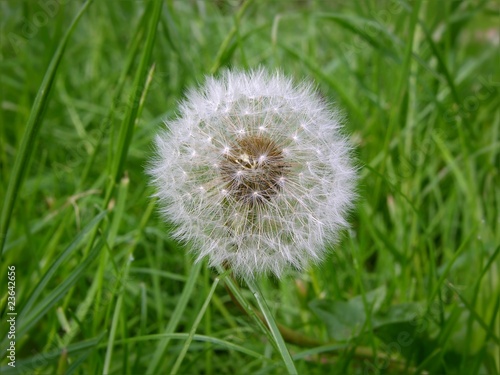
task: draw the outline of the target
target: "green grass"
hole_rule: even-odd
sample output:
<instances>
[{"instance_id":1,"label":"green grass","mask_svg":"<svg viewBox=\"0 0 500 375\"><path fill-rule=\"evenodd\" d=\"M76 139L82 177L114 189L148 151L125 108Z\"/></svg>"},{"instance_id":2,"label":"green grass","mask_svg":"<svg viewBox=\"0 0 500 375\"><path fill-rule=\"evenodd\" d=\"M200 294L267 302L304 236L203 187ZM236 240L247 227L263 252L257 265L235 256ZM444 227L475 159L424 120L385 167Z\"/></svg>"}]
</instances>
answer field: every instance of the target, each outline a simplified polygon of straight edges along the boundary
<instances>
[{"instance_id":1,"label":"green grass","mask_svg":"<svg viewBox=\"0 0 500 375\"><path fill-rule=\"evenodd\" d=\"M0 198L1 206L0 324L1 374L286 374L389 374L412 373L445 374L500 374L500 175L500 72L499 35L500 9L498 2L474 0L450 1L261 1L72 1L63 6L56 0L0 2ZM173 117L187 89L228 66L247 69L259 66L281 70L297 80L315 81L323 96L343 108L360 169L359 198L350 218L352 228L321 265L279 281L265 278L239 285L228 275L195 263L185 247L171 239L169 225L160 220L144 168L152 152L152 138L162 127L162 119ZM8 271L8 266L16 267L16 368L8 366Z\"/></svg>"}]
</instances>

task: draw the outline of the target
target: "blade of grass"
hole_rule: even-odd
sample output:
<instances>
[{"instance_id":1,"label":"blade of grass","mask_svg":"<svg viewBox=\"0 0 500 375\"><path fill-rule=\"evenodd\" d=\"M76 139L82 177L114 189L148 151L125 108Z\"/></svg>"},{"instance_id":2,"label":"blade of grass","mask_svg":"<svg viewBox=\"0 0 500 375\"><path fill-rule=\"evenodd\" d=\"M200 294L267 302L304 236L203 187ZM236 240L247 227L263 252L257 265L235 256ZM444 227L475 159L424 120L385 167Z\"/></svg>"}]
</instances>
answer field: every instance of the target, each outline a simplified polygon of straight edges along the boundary
<instances>
[{"instance_id":1,"label":"blade of grass","mask_svg":"<svg viewBox=\"0 0 500 375\"><path fill-rule=\"evenodd\" d=\"M28 316L24 320L20 320L17 334L21 337L43 317L57 302L63 298L70 289L80 278L88 268L91 263L96 259L105 242L103 237L83 261L73 270L71 272L65 280L53 290L38 304L30 311Z\"/></svg>"},{"instance_id":2,"label":"blade of grass","mask_svg":"<svg viewBox=\"0 0 500 375\"><path fill-rule=\"evenodd\" d=\"M111 327L108 340L103 369L103 375L109 374L110 370L111 363L113 350L114 346L117 327L119 320L125 293L125 288L123 288L116 302L113 317L111 323ZM131 262L132 252L130 252L127 258L125 266L121 278L127 280Z\"/></svg>"},{"instance_id":3,"label":"blade of grass","mask_svg":"<svg viewBox=\"0 0 500 375\"><path fill-rule=\"evenodd\" d=\"M147 87L148 66L151 59L152 52L161 12L163 1L156 0L153 5L150 17L151 19L149 24L144 47L134 80L132 91L130 96L126 114L121 126L118 140L117 155L115 156L110 183L107 189L105 201L105 207L109 203L116 183L120 180L132 138L134 127L141 110L141 100Z\"/></svg>"},{"instance_id":4,"label":"blade of grass","mask_svg":"<svg viewBox=\"0 0 500 375\"><path fill-rule=\"evenodd\" d=\"M298 374L293 361L287 348L285 343L272 314L264 299L260 290L254 282L253 280L247 279L246 281L249 288L252 292L262 313L264 316L268 327L272 336L289 374Z\"/></svg>"},{"instance_id":5,"label":"blade of grass","mask_svg":"<svg viewBox=\"0 0 500 375\"><path fill-rule=\"evenodd\" d=\"M243 295L237 283L233 277L225 277L224 282L233 301L242 311L254 320L254 321L265 334L269 336L271 342L273 342L268 330L266 329L265 325L257 314L254 310L254 308L247 300ZM223 268L218 266L218 271L221 275L228 271Z\"/></svg>"},{"instance_id":6,"label":"blade of grass","mask_svg":"<svg viewBox=\"0 0 500 375\"><path fill-rule=\"evenodd\" d=\"M62 264L70 258L79 247L80 243L85 239L87 235L93 228L99 224L106 215L106 210L97 215L80 233L75 239L61 254L52 264L45 273L40 280L31 293L26 302L22 307L17 318L17 321L19 326L17 334L21 336L22 331L21 329L25 321L30 321L30 319L25 316L33 316L32 312L37 309L40 305L44 305L43 301L47 301L47 296L37 307L33 307L36 301ZM2 348L6 345L7 337L2 340L1 346ZM53 300L51 306L56 302Z\"/></svg>"},{"instance_id":7,"label":"blade of grass","mask_svg":"<svg viewBox=\"0 0 500 375\"><path fill-rule=\"evenodd\" d=\"M279 42L279 46L296 59L304 63L311 72L315 75L317 80L325 83L336 93L344 105L349 108L349 112L351 113L362 122L365 122L365 117L359 107L360 106L355 104L352 98L344 89L340 83L331 78L331 75L325 74L319 66L315 62L308 58L307 58L305 54L299 52L283 43Z\"/></svg>"},{"instance_id":8,"label":"blade of grass","mask_svg":"<svg viewBox=\"0 0 500 375\"><path fill-rule=\"evenodd\" d=\"M214 322L213 317L213 309L212 305L216 306L217 302L212 293L211 300L211 305L208 305L204 314L204 331L206 335L211 336L213 331L212 328ZM213 345L206 343L205 346L205 369L206 375L213 375L213 370L214 354ZM210 293L208 289L209 288L210 280L212 275L212 271L209 267L204 267L203 278L203 289L204 295ZM226 322L231 324L231 318Z\"/></svg>"},{"instance_id":9,"label":"blade of grass","mask_svg":"<svg viewBox=\"0 0 500 375\"><path fill-rule=\"evenodd\" d=\"M81 366L86 361L89 356L94 350L96 348L90 347L92 348L87 349L82 355L72 362L66 371L64 375L71 375L76 372L80 365ZM104 332L103 331L102 336L104 336Z\"/></svg>"},{"instance_id":10,"label":"blade of grass","mask_svg":"<svg viewBox=\"0 0 500 375\"><path fill-rule=\"evenodd\" d=\"M18 152L14 162L13 170L10 176L6 194L1 214L0 223L0 249L3 254L3 249L13 210L18 194L22 186L24 176L34 149L34 144L40 129L52 87L58 72L59 65L61 61L69 39L75 28L78 22L93 0L87 0L78 13L59 44L57 49L52 58L34 102Z\"/></svg>"},{"instance_id":11,"label":"blade of grass","mask_svg":"<svg viewBox=\"0 0 500 375\"><path fill-rule=\"evenodd\" d=\"M104 129L103 134L109 131L109 139L115 139L116 128L113 124L113 119L117 110L119 105L124 103L120 103L120 99L123 95L125 84L129 75L131 75L133 65L137 57L140 46L144 39L144 34L147 22L147 14L144 12L134 32L134 36L129 46L127 46L128 53L126 57L124 65L116 83L116 87L113 95L112 104L108 110L106 117L103 123ZM117 147L108 147L107 169L111 175L112 171L113 161L113 156L117 151ZM101 143L105 140L101 137Z\"/></svg>"},{"instance_id":12,"label":"blade of grass","mask_svg":"<svg viewBox=\"0 0 500 375\"><path fill-rule=\"evenodd\" d=\"M428 315L433 301L438 294L441 288L453 265L458 258L465 250L466 246L473 236L476 231L476 227L474 227L466 237L460 246L453 255L451 259L449 260L434 287L429 295L428 301L428 305L427 310L425 315Z\"/></svg>"},{"instance_id":13,"label":"blade of grass","mask_svg":"<svg viewBox=\"0 0 500 375\"><path fill-rule=\"evenodd\" d=\"M80 327L78 322L86 318L88 311L92 305L99 306L101 302L102 280L106 266L108 265L109 251L104 251L101 255L98 261L99 265L92 282L85 297L79 305L76 311L76 319L73 319L70 325L70 329L66 331L66 333L62 340L63 345L68 345L78 332ZM119 226L124 214L128 189L129 181L128 177L124 177L121 181L118 190L117 202L113 209L114 213L112 220L106 233L107 241L106 243L108 250L113 247L118 231ZM98 319L93 316L95 325L98 323ZM98 309L96 309L94 314L98 314ZM72 297L68 295L67 299Z\"/></svg>"},{"instance_id":14,"label":"blade of grass","mask_svg":"<svg viewBox=\"0 0 500 375\"><path fill-rule=\"evenodd\" d=\"M215 61L210 70L210 74L215 74L221 66L224 60L227 60L226 53L234 47L231 43L237 34L238 30L238 25L242 16L243 16L245 12L253 1L254 0L248 0L242 4L235 17L235 21L231 29L222 43L218 51L216 56Z\"/></svg>"},{"instance_id":15,"label":"blade of grass","mask_svg":"<svg viewBox=\"0 0 500 375\"><path fill-rule=\"evenodd\" d=\"M52 278L61 265L63 263L78 249L81 242L85 239L87 235L106 215L108 211L103 211L92 220L86 226L78 235L74 240L59 256L52 264L40 280L22 308L17 319L21 320L31 309L36 300L42 292L47 284Z\"/></svg>"},{"instance_id":16,"label":"blade of grass","mask_svg":"<svg viewBox=\"0 0 500 375\"><path fill-rule=\"evenodd\" d=\"M349 16L341 14L327 13L316 13L315 15L319 20L323 19L335 22L339 25L357 35L383 54L399 62L399 57L392 47L382 44L380 36L373 37L369 32L366 31L370 25L372 33L374 29L378 32L383 33L385 37L389 38L394 42L395 37L377 23L361 17Z\"/></svg>"},{"instance_id":17,"label":"blade of grass","mask_svg":"<svg viewBox=\"0 0 500 375\"><path fill-rule=\"evenodd\" d=\"M177 374L177 373L182 362L192 341L197 328L200 322L204 315L209 303L211 300L217 286L219 282L219 277L216 277L208 294L207 297L198 314L188 335L188 337L171 371L171 374Z\"/></svg>"},{"instance_id":18,"label":"blade of grass","mask_svg":"<svg viewBox=\"0 0 500 375\"><path fill-rule=\"evenodd\" d=\"M259 353L242 346L215 337L197 334L193 334L193 340L195 341L206 342L231 350L237 351L258 359L263 359L263 355ZM189 337L187 333L173 333L169 334L156 334L133 337L131 337L121 340L117 340L115 344L118 345L123 345L135 342L142 342L156 340L162 340L166 338L169 340L185 340Z\"/></svg>"},{"instance_id":19,"label":"blade of grass","mask_svg":"<svg viewBox=\"0 0 500 375\"><path fill-rule=\"evenodd\" d=\"M453 157L452 153L447 145L438 134L431 133L433 134L431 136L442 155L444 160L446 161L455 176L458 185L461 189L464 195L468 197L469 190L466 177L464 176L463 169L457 162L457 158Z\"/></svg>"},{"instance_id":20,"label":"blade of grass","mask_svg":"<svg viewBox=\"0 0 500 375\"><path fill-rule=\"evenodd\" d=\"M186 277L181 275L180 275L170 272L158 269L154 269L139 267L134 267L131 269L131 273L143 274L152 275L156 275L159 277L184 282L186 282Z\"/></svg>"},{"instance_id":21,"label":"blade of grass","mask_svg":"<svg viewBox=\"0 0 500 375\"><path fill-rule=\"evenodd\" d=\"M266 326L266 320L264 316L251 305L242 293L237 283L233 277L226 277L224 281L231 298L240 310L252 318L259 327L263 333L267 335L271 344L275 346L275 342L269 330ZM309 347L315 347L325 344L320 340L306 336L301 333L291 329L279 323L277 325L281 334L286 340L288 342L295 345ZM225 271L222 267L218 267L218 270L221 275L229 271ZM216 299L214 296L214 302Z\"/></svg>"},{"instance_id":22,"label":"blade of grass","mask_svg":"<svg viewBox=\"0 0 500 375\"><path fill-rule=\"evenodd\" d=\"M31 357L16 360L16 367L7 366L0 367L0 372L2 375L17 374L23 374L30 373L28 374L40 373L35 371L37 369L41 366L47 365L58 359L65 350L69 355L81 351L95 349L104 336L104 332L98 336L91 339L76 343L69 346L56 349L49 352L41 353L35 355ZM29 372L25 370L31 370Z\"/></svg>"},{"instance_id":23,"label":"blade of grass","mask_svg":"<svg viewBox=\"0 0 500 375\"><path fill-rule=\"evenodd\" d=\"M451 91L453 98L458 105L460 105L461 101L452 76L440 51L433 39L431 34L426 25L423 21L419 20L419 24L424 33L427 41L438 62L440 68Z\"/></svg>"},{"instance_id":24,"label":"blade of grass","mask_svg":"<svg viewBox=\"0 0 500 375\"><path fill-rule=\"evenodd\" d=\"M116 108L116 104L124 86L126 77L131 68L134 59L134 55L139 46L147 18L145 13L141 19L135 33L125 65L119 78L113 101L113 106L108 112L106 117L105 124L109 123ZM138 85L143 89L140 91L136 91L132 98L139 98L132 103L137 105L136 114L129 124L133 128L135 121L140 115L144 101L146 95L151 81L151 75L146 75L144 85ZM100 283L96 278L94 281L82 304L78 307L77 316L82 319L87 313L100 287ZM124 211L120 210L113 218L112 227L114 228L110 236L110 245L112 246L120 222ZM72 339L77 332L78 325L77 322L73 321L71 326L72 330L65 335L64 341L67 345ZM106 199L103 202L103 207L108 207L115 185L113 179L108 187ZM154 37L150 34L155 32L157 23L153 19L149 29L148 38L152 45ZM94 231L93 236L84 252L86 254L94 242L97 231ZM107 253L104 253L101 261L101 265L107 263ZM146 50L149 45L148 43L142 56L141 62L144 61L144 56L146 55L150 56L151 50L148 54ZM103 270L103 266L99 270L101 278L102 282ZM112 147L110 147L109 159L113 156ZM146 70L146 65L140 65L141 69ZM101 135L100 142L103 140L104 131ZM135 82L137 83L137 79L140 75L138 71ZM132 110L130 104L127 110ZM122 179L122 183L129 179ZM160 7L162 6L156 2L155 4ZM121 127L122 132L125 127ZM124 122L125 123L127 117L126 115Z\"/></svg>"},{"instance_id":25,"label":"blade of grass","mask_svg":"<svg viewBox=\"0 0 500 375\"><path fill-rule=\"evenodd\" d=\"M477 312L474 308L461 294L454 285L448 282L447 286L457 295L459 299L469 311L472 316L476 321L484 330L493 341L498 345L500 345L500 338L490 331L490 327L488 325Z\"/></svg>"},{"instance_id":26,"label":"blade of grass","mask_svg":"<svg viewBox=\"0 0 500 375\"><path fill-rule=\"evenodd\" d=\"M410 16L408 37L400 76L396 84L397 89L395 98L394 111L390 111L389 124L382 149L389 150L391 141L401 120L407 121L407 107L403 105L407 97L411 79L411 74L414 52L418 47L418 33L417 28L419 13L421 12L422 0L416 0L412 5ZM384 176L386 167L388 165L387 160L390 156L390 151L382 153L383 157L379 172ZM380 191L382 188L382 181L378 180L374 190L374 195L378 201L380 197Z\"/></svg>"},{"instance_id":27,"label":"blade of grass","mask_svg":"<svg viewBox=\"0 0 500 375\"><path fill-rule=\"evenodd\" d=\"M185 310L187 303L193 292L195 283L198 277L202 264L201 262L197 262L192 267L188 278L178 302L166 328L164 333L165 337L158 345L146 372L146 374L154 375L158 373L157 370L163 358L171 338L168 335L172 334L176 328Z\"/></svg>"},{"instance_id":28,"label":"blade of grass","mask_svg":"<svg viewBox=\"0 0 500 375\"><path fill-rule=\"evenodd\" d=\"M478 298L480 296L480 292L482 281L482 279L486 274L492 265L493 265L494 261L500 252L500 246L497 247L491 256L488 260L485 266L476 281L473 291L472 295L472 299L470 303L471 307L475 309ZM472 314L469 317L467 325L467 331L466 335L467 339L466 343L467 342L471 345L473 341L471 338L473 333L473 324L474 318Z\"/></svg>"}]
</instances>

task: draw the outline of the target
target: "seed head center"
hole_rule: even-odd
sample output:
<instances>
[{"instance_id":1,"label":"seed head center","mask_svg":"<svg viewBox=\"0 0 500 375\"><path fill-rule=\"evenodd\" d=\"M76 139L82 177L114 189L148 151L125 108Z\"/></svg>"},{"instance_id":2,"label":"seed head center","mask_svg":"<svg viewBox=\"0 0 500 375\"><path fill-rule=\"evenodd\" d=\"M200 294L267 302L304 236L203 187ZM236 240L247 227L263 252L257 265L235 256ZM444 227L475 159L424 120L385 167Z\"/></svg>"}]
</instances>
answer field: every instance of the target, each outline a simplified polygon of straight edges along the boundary
<instances>
[{"instance_id":1,"label":"seed head center","mask_svg":"<svg viewBox=\"0 0 500 375\"><path fill-rule=\"evenodd\" d=\"M236 141L232 146L230 152L225 154L222 161L220 170L222 177L226 184L225 188L229 193L233 199L252 205L264 203L269 200L281 190L289 168L281 149L276 143L267 137L257 136L247 136Z\"/></svg>"}]
</instances>

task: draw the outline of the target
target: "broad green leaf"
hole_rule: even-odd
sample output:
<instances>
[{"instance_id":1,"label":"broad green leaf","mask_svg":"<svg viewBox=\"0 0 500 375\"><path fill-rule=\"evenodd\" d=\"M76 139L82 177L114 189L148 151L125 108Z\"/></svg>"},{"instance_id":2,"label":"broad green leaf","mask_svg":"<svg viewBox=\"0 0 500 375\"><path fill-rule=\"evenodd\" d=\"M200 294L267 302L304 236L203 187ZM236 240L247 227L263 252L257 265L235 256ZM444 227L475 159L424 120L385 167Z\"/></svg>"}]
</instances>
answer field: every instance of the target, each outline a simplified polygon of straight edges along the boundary
<instances>
[{"instance_id":1,"label":"broad green leaf","mask_svg":"<svg viewBox=\"0 0 500 375\"><path fill-rule=\"evenodd\" d=\"M338 301L326 299L312 301L309 305L319 318L326 324L330 337L338 341L347 341L359 335L366 321L366 313L363 302L362 296L357 296L347 301ZM372 313L378 311L386 295L386 288L383 286L365 294L366 302L372 307Z\"/></svg>"}]
</instances>

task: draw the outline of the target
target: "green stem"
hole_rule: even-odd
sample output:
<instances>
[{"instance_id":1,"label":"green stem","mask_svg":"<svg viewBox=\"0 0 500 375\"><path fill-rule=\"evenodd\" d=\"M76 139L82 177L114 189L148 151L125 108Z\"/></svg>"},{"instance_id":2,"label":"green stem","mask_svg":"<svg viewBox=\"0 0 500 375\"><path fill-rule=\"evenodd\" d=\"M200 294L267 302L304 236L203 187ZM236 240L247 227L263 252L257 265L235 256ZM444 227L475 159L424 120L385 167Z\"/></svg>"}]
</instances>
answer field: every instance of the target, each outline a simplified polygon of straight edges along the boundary
<instances>
[{"instance_id":1,"label":"green stem","mask_svg":"<svg viewBox=\"0 0 500 375\"><path fill-rule=\"evenodd\" d=\"M289 374L298 374L292 359L286 345L282 335L266 302L261 293L260 288L255 284L253 280L247 278L246 282L249 288L252 292L263 315L265 319L265 322L277 347L287 369Z\"/></svg>"},{"instance_id":2,"label":"green stem","mask_svg":"<svg viewBox=\"0 0 500 375\"><path fill-rule=\"evenodd\" d=\"M226 289L231 299L239 309L247 315L256 317L260 326L264 325L264 329L271 331L268 321L268 318L272 316L267 305L261 296L260 292L255 293L256 287L253 281L246 280L247 284L259 303L262 313L258 311L252 306L247 303L239 290L238 283L232 275L224 279ZM273 321L282 340L294 345L301 347L317 348L318 347L335 345L338 343L329 342L325 342L305 335L277 322ZM387 361L389 368L407 371L414 374L417 370L413 367L409 367L398 359L394 359L384 353L374 353L373 348L363 347L357 347L353 349L354 356L362 360L372 360ZM261 303L264 303L264 308L268 313L267 318L262 309ZM219 270L220 273L224 272L222 266ZM344 350L353 350L348 347Z\"/></svg>"}]
</instances>

